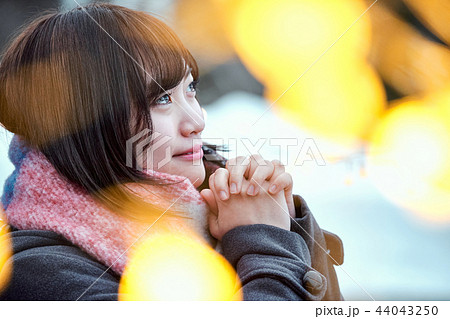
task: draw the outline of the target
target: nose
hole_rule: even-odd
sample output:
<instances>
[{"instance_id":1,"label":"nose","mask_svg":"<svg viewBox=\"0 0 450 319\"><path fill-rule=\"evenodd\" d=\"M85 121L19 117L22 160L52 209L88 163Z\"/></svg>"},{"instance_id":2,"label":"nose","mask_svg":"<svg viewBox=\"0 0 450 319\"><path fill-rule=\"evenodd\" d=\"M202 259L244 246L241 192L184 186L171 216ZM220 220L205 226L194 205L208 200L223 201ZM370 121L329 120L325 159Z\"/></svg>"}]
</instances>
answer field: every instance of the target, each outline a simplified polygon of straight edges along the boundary
<instances>
[{"instance_id":1,"label":"nose","mask_svg":"<svg viewBox=\"0 0 450 319\"><path fill-rule=\"evenodd\" d=\"M189 103L184 103L181 107L181 119L180 128L181 134L186 137L190 137L192 135L198 135L203 131L205 127L205 123L202 110L198 104L194 105L190 105Z\"/></svg>"}]
</instances>

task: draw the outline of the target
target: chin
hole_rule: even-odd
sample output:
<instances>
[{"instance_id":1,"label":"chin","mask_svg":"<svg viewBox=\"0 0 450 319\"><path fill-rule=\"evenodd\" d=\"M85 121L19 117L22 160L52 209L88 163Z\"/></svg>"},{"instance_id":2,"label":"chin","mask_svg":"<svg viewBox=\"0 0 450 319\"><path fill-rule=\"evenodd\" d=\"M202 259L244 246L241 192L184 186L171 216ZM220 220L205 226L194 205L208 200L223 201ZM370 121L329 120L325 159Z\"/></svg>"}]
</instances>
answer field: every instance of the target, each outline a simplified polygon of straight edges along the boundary
<instances>
[{"instance_id":1,"label":"chin","mask_svg":"<svg viewBox=\"0 0 450 319\"><path fill-rule=\"evenodd\" d=\"M205 179L206 175L205 168L203 164L203 162L201 165L191 166L183 168L181 167L177 167L177 169L171 170L167 170L164 172L176 175L181 176L187 177L196 188L202 184Z\"/></svg>"},{"instance_id":2,"label":"chin","mask_svg":"<svg viewBox=\"0 0 450 319\"><path fill-rule=\"evenodd\" d=\"M187 176L196 188L200 186L203 182L205 178L206 174L204 166L202 164L202 166L197 168L197 166L195 170L193 170L187 174L185 174L190 176Z\"/></svg>"},{"instance_id":3,"label":"chin","mask_svg":"<svg viewBox=\"0 0 450 319\"><path fill-rule=\"evenodd\" d=\"M200 165L185 165L185 163L178 163L175 165L171 161L170 165L164 167L159 169L158 171L170 174L187 177L196 188L202 184L205 179L206 175L205 168L202 160Z\"/></svg>"}]
</instances>

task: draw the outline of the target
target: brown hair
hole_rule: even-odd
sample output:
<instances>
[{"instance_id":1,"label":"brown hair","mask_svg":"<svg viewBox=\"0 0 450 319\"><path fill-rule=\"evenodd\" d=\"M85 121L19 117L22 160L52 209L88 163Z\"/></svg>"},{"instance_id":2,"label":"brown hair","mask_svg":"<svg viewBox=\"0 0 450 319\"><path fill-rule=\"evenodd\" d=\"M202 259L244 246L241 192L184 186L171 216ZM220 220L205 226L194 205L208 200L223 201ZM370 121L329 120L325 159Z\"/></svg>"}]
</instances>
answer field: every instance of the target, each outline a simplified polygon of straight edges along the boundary
<instances>
[{"instance_id":1,"label":"brown hair","mask_svg":"<svg viewBox=\"0 0 450 319\"><path fill-rule=\"evenodd\" d=\"M147 206L128 190L115 186L128 182L157 183L137 169L126 165L126 141L145 128L152 130L150 107L163 92L177 86L191 69L195 81L199 76L196 62L171 29L161 21L148 14L114 5L97 3L64 12L49 12L30 23L11 44L4 54L0 67L0 121L9 131L21 135L24 139L43 153L62 176L85 189L111 208L118 210L130 210L131 203L161 212L157 207Z\"/></svg>"}]
</instances>

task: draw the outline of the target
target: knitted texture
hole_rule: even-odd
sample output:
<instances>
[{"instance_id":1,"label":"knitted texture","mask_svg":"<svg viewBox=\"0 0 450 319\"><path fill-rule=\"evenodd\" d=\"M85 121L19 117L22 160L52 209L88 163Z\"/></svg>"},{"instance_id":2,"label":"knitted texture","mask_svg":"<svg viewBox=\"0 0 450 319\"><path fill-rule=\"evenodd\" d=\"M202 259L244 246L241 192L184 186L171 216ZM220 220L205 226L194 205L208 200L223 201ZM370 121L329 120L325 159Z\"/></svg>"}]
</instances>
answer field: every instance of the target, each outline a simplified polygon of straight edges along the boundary
<instances>
[{"instance_id":1,"label":"knitted texture","mask_svg":"<svg viewBox=\"0 0 450 319\"><path fill-rule=\"evenodd\" d=\"M172 185L148 185L128 182L127 187L148 202L159 206L164 210L169 209L184 212L186 218L163 216L154 223L138 221L112 211L102 205L83 189L61 177L44 155L36 149L28 147L16 134L10 144L9 157L15 166L15 170L5 183L2 201L8 223L16 228L26 230L49 230L58 233L119 274L123 272L128 256L133 250L135 241L165 231L186 233L220 251L220 244L209 234L207 222L208 206L192 183L185 177L147 170L145 173L154 178L162 179L168 182L179 182Z\"/></svg>"}]
</instances>

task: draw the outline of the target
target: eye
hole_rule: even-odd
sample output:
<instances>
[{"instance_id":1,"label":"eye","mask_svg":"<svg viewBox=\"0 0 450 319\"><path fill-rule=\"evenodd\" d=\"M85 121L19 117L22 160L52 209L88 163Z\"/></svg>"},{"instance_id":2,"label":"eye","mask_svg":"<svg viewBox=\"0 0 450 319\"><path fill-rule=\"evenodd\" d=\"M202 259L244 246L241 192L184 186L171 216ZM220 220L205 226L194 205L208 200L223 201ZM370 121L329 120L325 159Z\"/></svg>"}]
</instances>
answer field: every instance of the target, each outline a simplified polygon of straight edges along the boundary
<instances>
[{"instance_id":1,"label":"eye","mask_svg":"<svg viewBox=\"0 0 450 319\"><path fill-rule=\"evenodd\" d=\"M173 102L172 101L170 94L165 94L159 98L155 101L155 105L167 105Z\"/></svg>"},{"instance_id":2,"label":"eye","mask_svg":"<svg viewBox=\"0 0 450 319\"><path fill-rule=\"evenodd\" d=\"M187 92L192 93L198 92L197 91L197 86L199 81L197 79L196 81L192 81L189 85L187 89Z\"/></svg>"}]
</instances>

